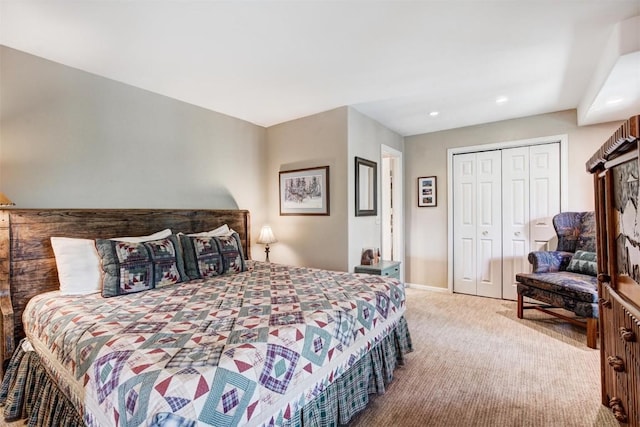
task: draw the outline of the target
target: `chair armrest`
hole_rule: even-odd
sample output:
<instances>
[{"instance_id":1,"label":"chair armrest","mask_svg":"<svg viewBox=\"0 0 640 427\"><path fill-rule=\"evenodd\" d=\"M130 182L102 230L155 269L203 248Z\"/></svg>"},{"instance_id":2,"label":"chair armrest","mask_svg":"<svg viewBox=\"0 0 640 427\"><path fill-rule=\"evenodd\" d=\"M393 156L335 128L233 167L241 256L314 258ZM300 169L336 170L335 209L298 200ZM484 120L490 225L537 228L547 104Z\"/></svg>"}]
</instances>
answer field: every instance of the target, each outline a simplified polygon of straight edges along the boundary
<instances>
[{"instance_id":1,"label":"chair armrest","mask_svg":"<svg viewBox=\"0 0 640 427\"><path fill-rule=\"evenodd\" d=\"M561 251L534 251L529 253L528 258L533 267L533 273L542 273L564 271L573 256L573 253Z\"/></svg>"}]
</instances>

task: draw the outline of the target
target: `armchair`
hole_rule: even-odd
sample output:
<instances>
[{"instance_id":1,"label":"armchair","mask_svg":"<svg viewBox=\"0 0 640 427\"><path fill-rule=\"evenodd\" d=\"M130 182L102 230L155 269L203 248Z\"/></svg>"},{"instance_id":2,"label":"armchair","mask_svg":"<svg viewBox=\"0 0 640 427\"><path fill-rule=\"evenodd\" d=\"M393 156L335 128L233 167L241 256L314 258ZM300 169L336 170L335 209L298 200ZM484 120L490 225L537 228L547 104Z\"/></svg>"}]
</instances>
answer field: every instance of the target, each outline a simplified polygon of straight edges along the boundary
<instances>
[{"instance_id":1,"label":"armchair","mask_svg":"<svg viewBox=\"0 0 640 427\"><path fill-rule=\"evenodd\" d=\"M516 275L517 287L517 317L522 319L524 309L534 308L578 325L587 327L587 347L596 348L597 336L598 302L597 282L595 217L593 212L565 212L557 215L552 219L558 238L558 245L555 251L535 251L530 253L528 258L533 268L531 273L520 273ZM545 304L524 305L524 296ZM574 313L578 317L570 317L551 309L563 309Z\"/></svg>"}]
</instances>

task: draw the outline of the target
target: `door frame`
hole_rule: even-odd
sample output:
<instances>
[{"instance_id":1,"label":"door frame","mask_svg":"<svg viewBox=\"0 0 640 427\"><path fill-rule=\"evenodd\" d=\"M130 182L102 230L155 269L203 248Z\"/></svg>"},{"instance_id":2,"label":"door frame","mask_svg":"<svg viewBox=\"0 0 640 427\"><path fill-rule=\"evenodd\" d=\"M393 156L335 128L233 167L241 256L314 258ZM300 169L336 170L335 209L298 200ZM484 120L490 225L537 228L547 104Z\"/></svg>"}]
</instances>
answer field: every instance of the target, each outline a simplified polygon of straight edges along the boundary
<instances>
[{"instance_id":1,"label":"door frame","mask_svg":"<svg viewBox=\"0 0 640 427\"><path fill-rule=\"evenodd\" d=\"M400 276L400 280L404 282L404 274L405 266L404 262L405 250L405 243L404 234L405 230L404 223L404 183L403 156L402 152L387 145L381 144L381 171L382 169L382 163L384 158L394 158L396 167L394 175L395 179L393 183L393 192L392 197L394 201L393 227L394 229L395 243L393 261L401 261ZM381 245L384 240L382 235L385 231L383 218L389 204L384 191L381 192L380 239ZM381 189L386 185L385 181L388 177L381 176ZM381 172L380 175L385 175Z\"/></svg>"},{"instance_id":2,"label":"door frame","mask_svg":"<svg viewBox=\"0 0 640 427\"><path fill-rule=\"evenodd\" d=\"M556 135L518 140L453 148L447 149L447 205L448 209L447 218L448 250L447 260L448 264L448 291L453 294L453 227L454 223L453 218L453 155L458 154L528 146L556 143L560 143L560 212L568 210L567 190L568 178L568 134Z\"/></svg>"}]
</instances>

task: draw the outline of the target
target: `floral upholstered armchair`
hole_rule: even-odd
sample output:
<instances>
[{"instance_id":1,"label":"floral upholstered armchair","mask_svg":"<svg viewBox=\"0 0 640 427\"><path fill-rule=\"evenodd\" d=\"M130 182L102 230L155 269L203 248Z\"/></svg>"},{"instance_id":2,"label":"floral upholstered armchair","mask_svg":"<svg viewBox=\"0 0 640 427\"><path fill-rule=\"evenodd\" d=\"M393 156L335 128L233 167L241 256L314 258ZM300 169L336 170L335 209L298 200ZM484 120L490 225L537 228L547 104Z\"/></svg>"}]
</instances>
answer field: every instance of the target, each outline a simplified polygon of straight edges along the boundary
<instances>
[{"instance_id":1,"label":"floral upholstered armchair","mask_svg":"<svg viewBox=\"0 0 640 427\"><path fill-rule=\"evenodd\" d=\"M565 212L554 216L553 222L558 238L557 248L553 251L536 251L529 254L528 258L533 267L532 273L521 273L516 275L518 300L517 312L518 318L523 318L523 309L534 308L587 328L587 345L592 348L596 348L598 308L595 217L594 212ZM537 304L524 307L524 296L548 305ZM578 317L572 317L550 310L555 308L563 309L574 313Z\"/></svg>"}]
</instances>

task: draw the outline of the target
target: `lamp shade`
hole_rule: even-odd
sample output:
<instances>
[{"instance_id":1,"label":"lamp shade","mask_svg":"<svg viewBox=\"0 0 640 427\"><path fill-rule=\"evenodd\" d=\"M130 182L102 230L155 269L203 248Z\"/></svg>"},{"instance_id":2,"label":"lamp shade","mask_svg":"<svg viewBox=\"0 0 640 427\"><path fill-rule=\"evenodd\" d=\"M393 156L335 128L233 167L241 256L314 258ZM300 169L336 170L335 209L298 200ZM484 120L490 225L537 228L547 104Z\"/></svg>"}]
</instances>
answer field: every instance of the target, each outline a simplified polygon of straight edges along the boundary
<instances>
[{"instance_id":1,"label":"lamp shade","mask_svg":"<svg viewBox=\"0 0 640 427\"><path fill-rule=\"evenodd\" d=\"M266 225L262 227L257 243L264 244L268 244L277 242L277 239L276 239L270 226Z\"/></svg>"},{"instance_id":2,"label":"lamp shade","mask_svg":"<svg viewBox=\"0 0 640 427\"><path fill-rule=\"evenodd\" d=\"M0 207L9 206L14 206L15 204L6 196L2 193L0 191Z\"/></svg>"}]
</instances>

